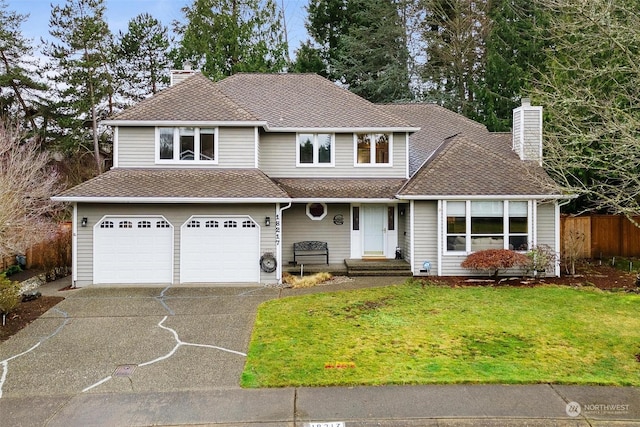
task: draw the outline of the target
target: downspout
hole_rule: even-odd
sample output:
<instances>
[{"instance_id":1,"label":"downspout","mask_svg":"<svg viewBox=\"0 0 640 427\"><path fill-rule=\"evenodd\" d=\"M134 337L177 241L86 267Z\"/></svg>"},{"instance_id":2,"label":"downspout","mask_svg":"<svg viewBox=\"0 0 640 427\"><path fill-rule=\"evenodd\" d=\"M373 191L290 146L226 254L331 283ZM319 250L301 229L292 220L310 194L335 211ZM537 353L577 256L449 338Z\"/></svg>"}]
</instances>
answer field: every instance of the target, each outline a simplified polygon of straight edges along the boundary
<instances>
[{"instance_id":1,"label":"downspout","mask_svg":"<svg viewBox=\"0 0 640 427\"><path fill-rule=\"evenodd\" d=\"M560 258L561 254L560 251L561 245L560 222L560 208L570 203L571 199L566 199L562 201L555 203L555 216L554 220L555 224L555 243L557 252L555 271L557 277L560 277L561 272L560 265Z\"/></svg>"},{"instance_id":2,"label":"downspout","mask_svg":"<svg viewBox=\"0 0 640 427\"><path fill-rule=\"evenodd\" d=\"M279 207L279 203L277 209L275 221L276 231L276 254L277 266L276 275L278 282L278 284L282 284L282 244L283 236L282 238L283 230L283 211L290 208L292 206L292 202L290 202L285 207Z\"/></svg>"},{"instance_id":3,"label":"downspout","mask_svg":"<svg viewBox=\"0 0 640 427\"><path fill-rule=\"evenodd\" d=\"M73 203L72 226L72 288L76 289L77 285L77 240L78 242L77 235L78 231L77 224L78 220L77 209L77 203Z\"/></svg>"}]
</instances>

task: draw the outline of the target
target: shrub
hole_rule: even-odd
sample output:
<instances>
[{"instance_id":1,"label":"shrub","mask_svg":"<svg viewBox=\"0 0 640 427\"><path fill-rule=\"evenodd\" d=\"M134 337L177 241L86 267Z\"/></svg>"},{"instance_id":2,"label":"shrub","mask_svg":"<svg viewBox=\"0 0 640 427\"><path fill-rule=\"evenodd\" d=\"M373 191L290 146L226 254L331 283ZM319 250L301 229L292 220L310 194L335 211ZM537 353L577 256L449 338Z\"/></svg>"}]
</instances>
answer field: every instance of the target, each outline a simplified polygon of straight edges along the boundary
<instances>
[{"instance_id":1,"label":"shrub","mask_svg":"<svg viewBox=\"0 0 640 427\"><path fill-rule=\"evenodd\" d=\"M558 258L556 253L549 245L540 245L531 249L526 255L529 261L526 267L529 272L533 272L534 277L537 278L543 273L553 268Z\"/></svg>"},{"instance_id":2,"label":"shrub","mask_svg":"<svg viewBox=\"0 0 640 427\"><path fill-rule=\"evenodd\" d=\"M471 254L461 263L461 267L467 269L491 272L492 277L497 278L500 270L516 267L525 267L529 262L529 258L525 255L511 250L501 249L489 249L476 252Z\"/></svg>"},{"instance_id":3,"label":"shrub","mask_svg":"<svg viewBox=\"0 0 640 427\"><path fill-rule=\"evenodd\" d=\"M324 282L332 278L332 276L330 273L324 272L317 273L309 276L301 277L294 276L289 274L285 272L283 274L282 281L286 284L293 288L305 288L312 287L316 285Z\"/></svg>"},{"instance_id":4,"label":"shrub","mask_svg":"<svg viewBox=\"0 0 640 427\"><path fill-rule=\"evenodd\" d=\"M19 303L21 298L20 293L20 286L18 282L12 281L6 278L5 274L0 274L0 312L3 316L3 324L4 322L4 316L16 308Z\"/></svg>"}]
</instances>

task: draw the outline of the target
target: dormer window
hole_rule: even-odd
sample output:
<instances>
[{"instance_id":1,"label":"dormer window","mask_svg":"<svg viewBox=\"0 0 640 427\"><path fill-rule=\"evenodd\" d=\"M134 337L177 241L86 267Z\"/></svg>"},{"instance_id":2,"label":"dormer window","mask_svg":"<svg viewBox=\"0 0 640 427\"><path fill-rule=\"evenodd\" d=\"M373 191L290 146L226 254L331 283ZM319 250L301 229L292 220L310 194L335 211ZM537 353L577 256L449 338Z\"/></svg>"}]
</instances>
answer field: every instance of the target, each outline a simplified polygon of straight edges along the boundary
<instances>
[{"instance_id":1,"label":"dormer window","mask_svg":"<svg viewBox=\"0 0 640 427\"><path fill-rule=\"evenodd\" d=\"M334 135L326 133L299 133L297 136L297 166L334 166Z\"/></svg>"},{"instance_id":2,"label":"dormer window","mask_svg":"<svg viewBox=\"0 0 640 427\"><path fill-rule=\"evenodd\" d=\"M356 166L379 165L391 166L392 139L390 134L378 133L359 133L355 135L355 150Z\"/></svg>"},{"instance_id":3,"label":"dormer window","mask_svg":"<svg viewBox=\"0 0 640 427\"><path fill-rule=\"evenodd\" d=\"M158 127L156 134L156 163L189 163L194 164L198 163L217 164L217 128L181 127Z\"/></svg>"}]
</instances>

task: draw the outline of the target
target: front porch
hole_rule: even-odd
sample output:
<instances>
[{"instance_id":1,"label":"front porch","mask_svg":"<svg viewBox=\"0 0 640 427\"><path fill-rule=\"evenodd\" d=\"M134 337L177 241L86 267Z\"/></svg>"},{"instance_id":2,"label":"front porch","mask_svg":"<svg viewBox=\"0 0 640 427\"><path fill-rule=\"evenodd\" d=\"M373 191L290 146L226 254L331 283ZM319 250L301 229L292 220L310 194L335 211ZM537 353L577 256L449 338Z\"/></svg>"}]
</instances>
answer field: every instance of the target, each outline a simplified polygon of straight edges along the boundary
<instances>
[{"instance_id":1,"label":"front porch","mask_svg":"<svg viewBox=\"0 0 640 427\"><path fill-rule=\"evenodd\" d=\"M412 276L410 265L407 261L403 260L389 259L375 259L371 260L363 259L345 259L343 263L324 264L312 263L308 264L300 263L296 265L289 264L285 266L283 270L289 274L298 275L303 275L312 274L320 272L327 272L334 275L363 276L404 276L408 277Z\"/></svg>"}]
</instances>

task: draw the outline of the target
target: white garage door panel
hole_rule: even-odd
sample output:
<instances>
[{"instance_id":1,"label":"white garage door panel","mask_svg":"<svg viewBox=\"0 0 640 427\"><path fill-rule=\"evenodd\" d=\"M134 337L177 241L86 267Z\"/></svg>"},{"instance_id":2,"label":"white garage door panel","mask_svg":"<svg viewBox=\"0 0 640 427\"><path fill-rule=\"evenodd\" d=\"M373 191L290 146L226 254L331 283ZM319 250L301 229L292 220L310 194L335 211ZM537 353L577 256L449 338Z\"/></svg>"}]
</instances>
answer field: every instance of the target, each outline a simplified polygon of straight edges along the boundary
<instances>
[{"instance_id":1,"label":"white garage door panel","mask_svg":"<svg viewBox=\"0 0 640 427\"><path fill-rule=\"evenodd\" d=\"M259 282L259 227L248 217L194 217L181 227L181 283L226 283Z\"/></svg>"},{"instance_id":2,"label":"white garage door panel","mask_svg":"<svg viewBox=\"0 0 640 427\"><path fill-rule=\"evenodd\" d=\"M172 283L173 245L173 228L161 217L106 217L94 227L94 283L129 283L133 284L142 283ZM128 224L132 227L121 227Z\"/></svg>"}]
</instances>

